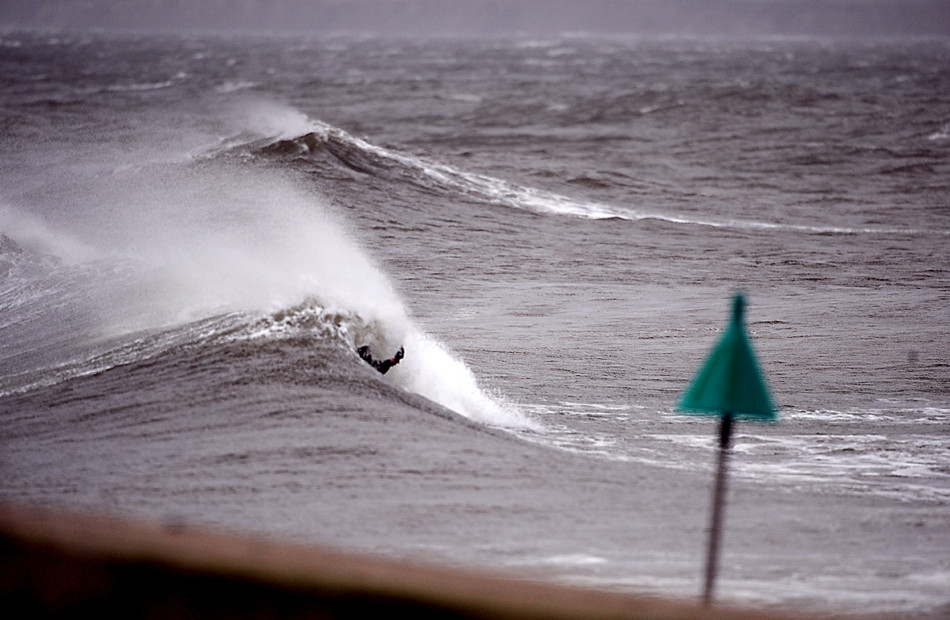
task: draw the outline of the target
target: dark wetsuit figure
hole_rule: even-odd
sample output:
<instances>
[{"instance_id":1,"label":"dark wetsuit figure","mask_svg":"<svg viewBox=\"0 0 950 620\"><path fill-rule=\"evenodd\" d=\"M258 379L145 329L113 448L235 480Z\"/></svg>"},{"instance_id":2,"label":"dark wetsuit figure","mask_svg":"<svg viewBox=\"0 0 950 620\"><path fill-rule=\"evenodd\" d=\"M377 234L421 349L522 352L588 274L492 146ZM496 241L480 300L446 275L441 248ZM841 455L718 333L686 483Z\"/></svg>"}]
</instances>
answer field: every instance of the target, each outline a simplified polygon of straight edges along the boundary
<instances>
[{"instance_id":1,"label":"dark wetsuit figure","mask_svg":"<svg viewBox=\"0 0 950 620\"><path fill-rule=\"evenodd\" d=\"M358 348L357 352L361 358L372 366L382 374L386 374L392 366L397 365L404 356L404 347L400 348L392 359L380 360L374 360L370 352L368 344Z\"/></svg>"}]
</instances>

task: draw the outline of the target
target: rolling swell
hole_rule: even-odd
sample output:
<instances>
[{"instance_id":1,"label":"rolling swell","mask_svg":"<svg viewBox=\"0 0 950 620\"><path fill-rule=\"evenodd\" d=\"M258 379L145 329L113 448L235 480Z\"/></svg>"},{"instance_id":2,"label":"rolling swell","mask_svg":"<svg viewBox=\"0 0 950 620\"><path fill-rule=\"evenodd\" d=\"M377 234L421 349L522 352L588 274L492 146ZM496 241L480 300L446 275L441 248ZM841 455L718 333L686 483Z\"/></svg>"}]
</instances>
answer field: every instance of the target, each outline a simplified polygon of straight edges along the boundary
<instances>
[{"instance_id":1,"label":"rolling swell","mask_svg":"<svg viewBox=\"0 0 950 620\"><path fill-rule=\"evenodd\" d=\"M775 231L824 235L908 235L949 236L950 231L911 227L851 226L846 225L804 224L760 220L730 219L645 211L635 206L620 206L572 197L554 192L516 184L500 178L469 172L451 165L435 162L426 158L375 145L351 135L345 131L319 122L311 121L315 129L298 136L254 143L240 147L261 157L281 160L314 162L318 160L395 184L412 186L427 193L468 199L477 203L497 205L547 215L560 215L594 220L659 221L669 224L749 231ZM565 184L596 190L605 187L604 181L589 177L565 178Z\"/></svg>"}]
</instances>

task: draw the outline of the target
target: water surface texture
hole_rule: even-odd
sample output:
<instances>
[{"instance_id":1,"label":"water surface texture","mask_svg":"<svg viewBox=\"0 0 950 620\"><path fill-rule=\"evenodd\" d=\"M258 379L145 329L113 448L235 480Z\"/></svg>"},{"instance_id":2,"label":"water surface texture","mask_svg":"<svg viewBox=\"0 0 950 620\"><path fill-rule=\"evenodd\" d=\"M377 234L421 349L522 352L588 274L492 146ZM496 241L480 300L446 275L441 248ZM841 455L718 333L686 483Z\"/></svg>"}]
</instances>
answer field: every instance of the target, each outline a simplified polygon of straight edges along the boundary
<instances>
[{"instance_id":1,"label":"water surface texture","mask_svg":"<svg viewBox=\"0 0 950 620\"><path fill-rule=\"evenodd\" d=\"M6 31L0 45L0 497L13 500L209 525L354 550L666 596L700 595L716 451L715 421L672 413L677 397L728 320L732 292L745 291L748 329L780 414L777 425L737 424L718 597L752 605L942 617L950 610L950 48L945 41L594 39L495 40L79 35ZM354 352L365 343L381 358L405 346L406 358L384 377Z\"/></svg>"}]
</instances>

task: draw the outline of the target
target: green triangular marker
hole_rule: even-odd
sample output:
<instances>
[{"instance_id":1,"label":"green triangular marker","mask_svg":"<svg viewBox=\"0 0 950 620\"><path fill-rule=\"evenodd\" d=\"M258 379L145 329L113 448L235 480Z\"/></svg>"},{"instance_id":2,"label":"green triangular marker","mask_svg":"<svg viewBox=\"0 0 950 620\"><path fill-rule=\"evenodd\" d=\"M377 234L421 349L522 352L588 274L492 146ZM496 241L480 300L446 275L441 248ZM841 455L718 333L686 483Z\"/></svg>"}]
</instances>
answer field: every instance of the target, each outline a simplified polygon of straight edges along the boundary
<instances>
[{"instance_id":1,"label":"green triangular marker","mask_svg":"<svg viewBox=\"0 0 950 620\"><path fill-rule=\"evenodd\" d=\"M776 420L776 414L745 331L743 321L744 299L740 293L734 299L731 322L678 402L676 409L682 413L721 416L720 447L710 530L704 594L704 603L710 606L717 570L719 545L726 485L728 459L733 422L736 417L764 421Z\"/></svg>"},{"instance_id":2,"label":"green triangular marker","mask_svg":"<svg viewBox=\"0 0 950 620\"><path fill-rule=\"evenodd\" d=\"M742 318L745 301L740 293L734 297L732 321L676 405L678 410L684 413L706 415L719 415L730 414L734 417L767 421L775 420L776 414L745 331Z\"/></svg>"}]
</instances>

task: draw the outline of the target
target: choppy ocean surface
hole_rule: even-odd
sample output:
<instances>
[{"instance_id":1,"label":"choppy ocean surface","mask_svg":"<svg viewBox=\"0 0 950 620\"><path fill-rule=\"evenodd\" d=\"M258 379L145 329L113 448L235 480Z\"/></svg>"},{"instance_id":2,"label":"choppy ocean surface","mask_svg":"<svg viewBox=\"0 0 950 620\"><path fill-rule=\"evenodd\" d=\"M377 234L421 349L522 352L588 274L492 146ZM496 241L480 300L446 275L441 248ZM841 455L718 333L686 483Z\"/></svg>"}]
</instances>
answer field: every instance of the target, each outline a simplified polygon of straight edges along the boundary
<instances>
[{"instance_id":1,"label":"choppy ocean surface","mask_svg":"<svg viewBox=\"0 0 950 620\"><path fill-rule=\"evenodd\" d=\"M676 415L672 406L727 321L732 292L746 292L748 329L781 416L777 425L738 424L716 598L739 604L938 618L950 610L950 41L595 39L416 41L367 38L167 37L5 31L0 43L0 498L209 525L354 550L665 596L699 596L716 453L714 420ZM406 359L383 377L354 353L364 343L382 358L405 346Z\"/></svg>"}]
</instances>

